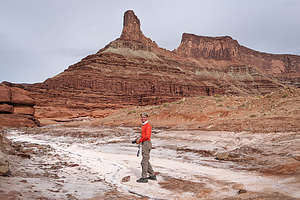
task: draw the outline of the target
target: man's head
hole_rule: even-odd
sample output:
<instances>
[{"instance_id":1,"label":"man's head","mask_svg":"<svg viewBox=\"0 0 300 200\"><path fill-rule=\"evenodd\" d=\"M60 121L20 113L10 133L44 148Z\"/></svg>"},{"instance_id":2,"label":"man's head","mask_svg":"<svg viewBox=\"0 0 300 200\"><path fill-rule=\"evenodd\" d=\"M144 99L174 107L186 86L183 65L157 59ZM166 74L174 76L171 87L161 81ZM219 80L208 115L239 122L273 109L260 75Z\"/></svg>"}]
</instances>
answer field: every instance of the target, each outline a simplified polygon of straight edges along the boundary
<instances>
[{"instance_id":1,"label":"man's head","mask_svg":"<svg viewBox=\"0 0 300 200\"><path fill-rule=\"evenodd\" d=\"M147 113L143 112L145 113L141 113L140 115L142 123L143 123L148 120L148 116L149 117Z\"/></svg>"}]
</instances>

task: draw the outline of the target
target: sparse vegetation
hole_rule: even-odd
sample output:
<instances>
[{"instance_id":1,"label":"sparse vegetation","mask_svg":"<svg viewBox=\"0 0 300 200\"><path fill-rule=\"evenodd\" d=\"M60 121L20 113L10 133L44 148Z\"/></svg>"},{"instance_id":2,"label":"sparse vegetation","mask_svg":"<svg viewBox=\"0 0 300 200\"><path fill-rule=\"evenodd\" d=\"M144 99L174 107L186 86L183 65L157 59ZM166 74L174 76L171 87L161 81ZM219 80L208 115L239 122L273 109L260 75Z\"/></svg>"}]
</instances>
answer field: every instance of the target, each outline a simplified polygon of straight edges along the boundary
<instances>
[{"instance_id":1,"label":"sparse vegetation","mask_svg":"<svg viewBox=\"0 0 300 200\"><path fill-rule=\"evenodd\" d=\"M271 94L267 94L266 96L265 94L265 98L271 98L272 97Z\"/></svg>"},{"instance_id":2,"label":"sparse vegetation","mask_svg":"<svg viewBox=\"0 0 300 200\"><path fill-rule=\"evenodd\" d=\"M129 115L132 114L136 113L136 110L132 110L128 112Z\"/></svg>"},{"instance_id":3,"label":"sparse vegetation","mask_svg":"<svg viewBox=\"0 0 300 200\"><path fill-rule=\"evenodd\" d=\"M154 105L135 107L125 109L117 111L102 119L100 123L110 125L115 124L117 125L121 123L126 125L139 126L140 122L136 115L133 115L134 111L138 112L148 112L150 115L150 120L154 127L171 127L185 129L194 128L214 130L242 131L247 130L253 132L296 131L300 130L299 118L300 114L299 110L300 104L300 90L296 90L289 93L280 91L269 94L260 99L258 96L249 96L245 97L237 96L218 96L217 98L212 96L204 96L185 98L184 103L183 100L176 101L172 103L165 103L161 105ZM288 99L282 94L288 94Z\"/></svg>"},{"instance_id":4,"label":"sparse vegetation","mask_svg":"<svg viewBox=\"0 0 300 200\"><path fill-rule=\"evenodd\" d=\"M215 94L214 96L215 98L219 98L223 97L223 96L219 94Z\"/></svg>"},{"instance_id":5,"label":"sparse vegetation","mask_svg":"<svg viewBox=\"0 0 300 200\"><path fill-rule=\"evenodd\" d=\"M243 104L238 107L239 108L245 108L246 106L246 104Z\"/></svg>"},{"instance_id":6,"label":"sparse vegetation","mask_svg":"<svg viewBox=\"0 0 300 200\"><path fill-rule=\"evenodd\" d=\"M165 103L164 102L163 107L168 107L169 105L169 103Z\"/></svg>"},{"instance_id":7,"label":"sparse vegetation","mask_svg":"<svg viewBox=\"0 0 300 200\"><path fill-rule=\"evenodd\" d=\"M186 99L184 98L183 98L175 103L180 104L184 103Z\"/></svg>"},{"instance_id":8,"label":"sparse vegetation","mask_svg":"<svg viewBox=\"0 0 300 200\"><path fill-rule=\"evenodd\" d=\"M220 98L216 99L217 104L218 103L221 102L223 102L223 99Z\"/></svg>"}]
</instances>

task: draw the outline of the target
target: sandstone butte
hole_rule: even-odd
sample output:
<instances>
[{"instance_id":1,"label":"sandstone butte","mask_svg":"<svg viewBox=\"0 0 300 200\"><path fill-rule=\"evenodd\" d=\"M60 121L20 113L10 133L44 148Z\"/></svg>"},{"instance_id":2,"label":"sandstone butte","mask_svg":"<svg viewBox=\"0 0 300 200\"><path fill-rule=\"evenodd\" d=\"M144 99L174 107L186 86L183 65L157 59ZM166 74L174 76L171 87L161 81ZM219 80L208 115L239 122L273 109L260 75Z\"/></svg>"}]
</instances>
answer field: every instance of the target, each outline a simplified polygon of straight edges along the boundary
<instances>
[{"instance_id":1,"label":"sandstone butte","mask_svg":"<svg viewBox=\"0 0 300 200\"><path fill-rule=\"evenodd\" d=\"M161 48L153 41L142 33L140 21L131 9L124 13L123 29L120 37L110 43L93 55L89 55L76 64L70 66L63 72L41 83L29 84L19 84L3 83L12 86L19 87L29 92L30 97L34 99L36 103L35 116L40 119L47 118L73 118L82 116L103 117L107 116L107 111L135 105L152 105L175 101L185 97L224 95L244 96L251 95L263 95L287 87L300 87L300 56L294 55L278 55L259 52L240 45L237 41L228 36L220 37L212 37L200 36L188 33L183 33L181 42L178 48L172 51Z\"/></svg>"}]
</instances>

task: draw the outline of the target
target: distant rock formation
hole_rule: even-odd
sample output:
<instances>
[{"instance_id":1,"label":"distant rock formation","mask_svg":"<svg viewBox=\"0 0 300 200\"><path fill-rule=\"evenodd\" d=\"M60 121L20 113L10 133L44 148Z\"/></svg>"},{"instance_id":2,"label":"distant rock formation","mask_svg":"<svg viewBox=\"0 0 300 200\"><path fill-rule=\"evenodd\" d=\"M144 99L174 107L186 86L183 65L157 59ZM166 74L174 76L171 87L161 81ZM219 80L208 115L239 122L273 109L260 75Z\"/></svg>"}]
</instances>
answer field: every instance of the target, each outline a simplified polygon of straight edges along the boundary
<instances>
[{"instance_id":1,"label":"distant rock formation","mask_svg":"<svg viewBox=\"0 0 300 200\"><path fill-rule=\"evenodd\" d=\"M182 36L182 40L178 48L174 52L183 57L202 58L208 59L223 60L228 60L233 61L239 59L239 45L237 41L228 36L220 37L209 37L199 36L192 34L184 33Z\"/></svg>"},{"instance_id":2,"label":"distant rock formation","mask_svg":"<svg viewBox=\"0 0 300 200\"><path fill-rule=\"evenodd\" d=\"M184 33L182 36L182 40L178 48L173 51L174 52L182 57L195 59L203 65L204 64L214 68L226 68L234 66L247 66L247 68L253 68L254 70L258 70L263 74L271 79L275 82L277 81L281 84L300 87L300 56L292 55L280 55L264 53L256 51L240 45L237 41L232 39L230 36L216 37L199 36L192 34Z\"/></svg>"},{"instance_id":3,"label":"distant rock formation","mask_svg":"<svg viewBox=\"0 0 300 200\"><path fill-rule=\"evenodd\" d=\"M29 93L22 89L15 87L10 87L3 84L0 84L0 127L30 127L37 126L39 121L34 118L34 111L35 113L34 107L35 103L33 99L27 95Z\"/></svg>"},{"instance_id":4,"label":"distant rock formation","mask_svg":"<svg viewBox=\"0 0 300 200\"><path fill-rule=\"evenodd\" d=\"M120 38L116 39L116 40L110 43L103 49L102 49L97 53L109 53L107 52L115 53L119 53L123 52L124 56L128 56L128 53L131 54L129 53L136 54L133 52L127 52L130 51L147 51L149 54L154 48L159 48L157 44L149 38L145 37L141 30L140 25L140 21L137 17L132 10L127 10L124 15L123 28ZM156 55L152 55L152 56L157 57ZM144 52L144 54L148 54L146 53Z\"/></svg>"},{"instance_id":5,"label":"distant rock formation","mask_svg":"<svg viewBox=\"0 0 300 200\"><path fill-rule=\"evenodd\" d=\"M123 25L123 29L120 38L120 40L129 41L133 41L140 42L145 45L151 46L158 47L152 40L144 36L144 35L141 30L140 25L140 21L137 17L132 10L129 10L125 12L124 16Z\"/></svg>"},{"instance_id":6,"label":"distant rock formation","mask_svg":"<svg viewBox=\"0 0 300 200\"><path fill-rule=\"evenodd\" d=\"M286 86L293 86L300 87L300 56L288 55L277 55L258 52L242 46L235 40L228 36L220 37L207 37L184 33L179 47L173 51L160 48L157 44L142 33L140 21L132 10L125 11L123 29L120 38L111 42L95 54L87 56L61 73L41 83L32 84L14 85L28 90L31 97L36 100L37 106L36 116L41 117L69 116L70 117L87 116L97 110L115 109L130 105L140 105L159 104L174 101L183 97L207 95L254 95L265 94ZM2 105L3 112L11 112L11 104ZM16 108L16 112L25 112L25 108ZM30 112L28 107L26 112Z\"/></svg>"}]
</instances>

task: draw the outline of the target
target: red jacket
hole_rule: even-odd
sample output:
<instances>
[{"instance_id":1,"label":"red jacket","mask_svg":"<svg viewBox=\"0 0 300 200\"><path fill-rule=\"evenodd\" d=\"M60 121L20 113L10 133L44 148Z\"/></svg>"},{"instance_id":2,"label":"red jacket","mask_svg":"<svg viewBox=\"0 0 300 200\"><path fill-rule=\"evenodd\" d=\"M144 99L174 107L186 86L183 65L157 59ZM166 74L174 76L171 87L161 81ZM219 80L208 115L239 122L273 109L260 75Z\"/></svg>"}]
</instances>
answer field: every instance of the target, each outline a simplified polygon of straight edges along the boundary
<instances>
[{"instance_id":1,"label":"red jacket","mask_svg":"<svg viewBox=\"0 0 300 200\"><path fill-rule=\"evenodd\" d=\"M151 139L151 132L152 128L150 124L148 123L142 126L142 136L139 141L140 143L146 141L150 141Z\"/></svg>"}]
</instances>

